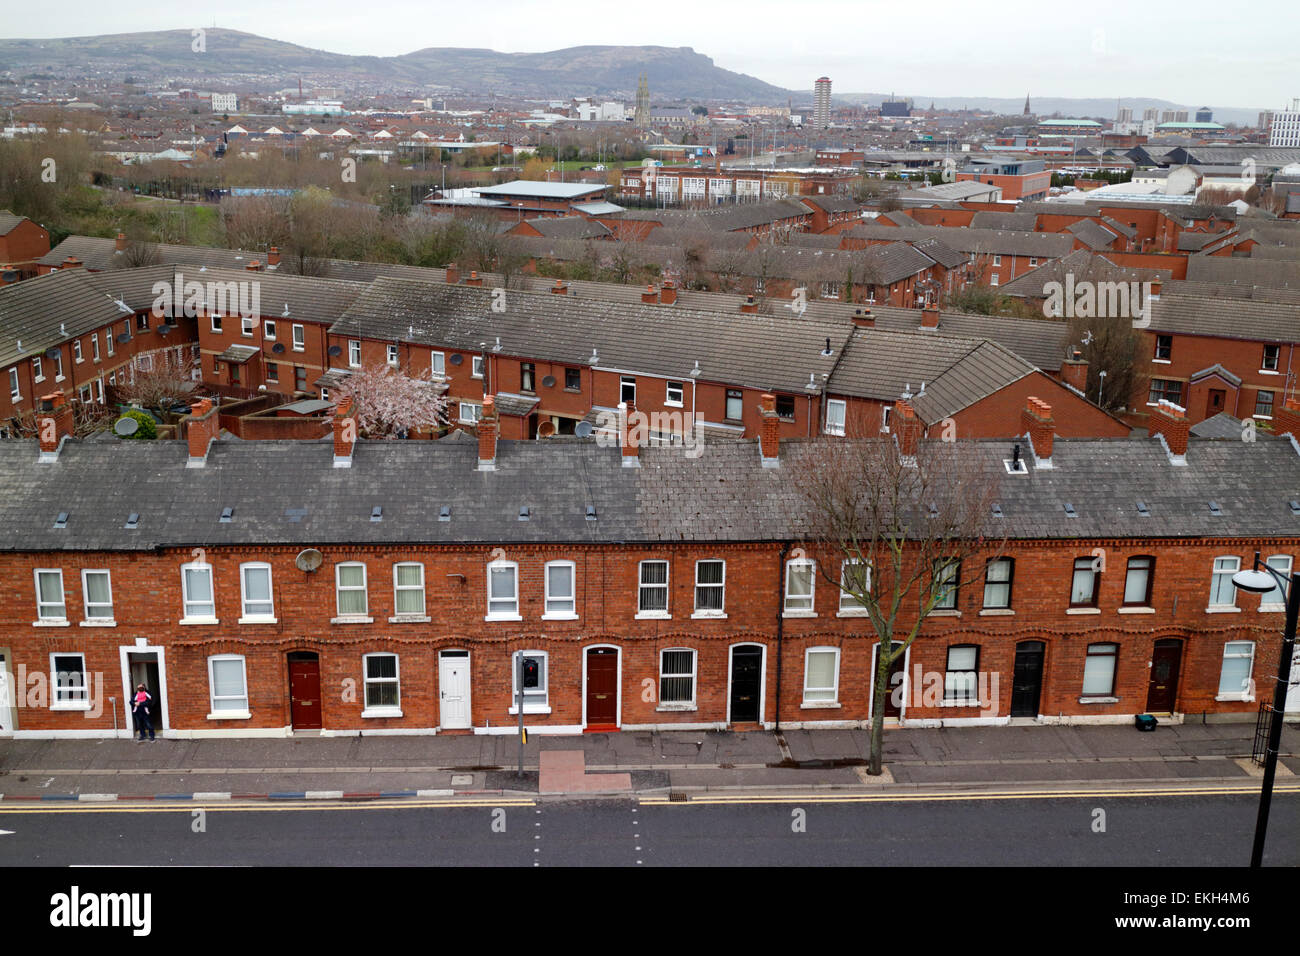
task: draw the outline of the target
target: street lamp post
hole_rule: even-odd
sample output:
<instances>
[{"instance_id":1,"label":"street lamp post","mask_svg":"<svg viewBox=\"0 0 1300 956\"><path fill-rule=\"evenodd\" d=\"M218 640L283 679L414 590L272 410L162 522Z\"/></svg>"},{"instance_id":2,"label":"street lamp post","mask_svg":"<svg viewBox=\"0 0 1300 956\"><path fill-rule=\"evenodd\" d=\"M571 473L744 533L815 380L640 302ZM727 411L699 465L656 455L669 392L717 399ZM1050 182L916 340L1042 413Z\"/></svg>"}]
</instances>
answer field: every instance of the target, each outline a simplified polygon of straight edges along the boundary
<instances>
[{"instance_id":1,"label":"street lamp post","mask_svg":"<svg viewBox=\"0 0 1300 956\"><path fill-rule=\"evenodd\" d=\"M1252 570L1239 572L1233 576L1233 583L1239 589L1258 594L1265 594L1279 587L1287 597L1285 622L1276 678L1260 801L1250 866L1254 868L1261 868L1282 729L1292 660L1295 647L1297 620L1300 615L1300 571L1293 572L1289 581L1277 571L1261 561L1257 550Z\"/></svg>"}]
</instances>

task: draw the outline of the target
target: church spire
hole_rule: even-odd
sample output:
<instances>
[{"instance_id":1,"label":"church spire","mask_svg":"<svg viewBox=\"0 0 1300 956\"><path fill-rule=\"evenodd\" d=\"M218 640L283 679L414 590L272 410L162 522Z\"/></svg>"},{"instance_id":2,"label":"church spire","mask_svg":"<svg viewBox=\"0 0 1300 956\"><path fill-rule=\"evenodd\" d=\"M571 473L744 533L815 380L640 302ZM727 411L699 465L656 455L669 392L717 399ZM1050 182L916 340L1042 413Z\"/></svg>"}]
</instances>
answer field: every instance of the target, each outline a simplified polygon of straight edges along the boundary
<instances>
[{"instance_id":1,"label":"church spire","mask_svg":"<svg viewBox=\"0 0 1300 956\"><path fill-rule=\"evenodd\" d=\"M1028 116L1032 115L1031 111L1029 94L1027 93L1024 109L1024 115Z\"/></svg>"}]
</instances>

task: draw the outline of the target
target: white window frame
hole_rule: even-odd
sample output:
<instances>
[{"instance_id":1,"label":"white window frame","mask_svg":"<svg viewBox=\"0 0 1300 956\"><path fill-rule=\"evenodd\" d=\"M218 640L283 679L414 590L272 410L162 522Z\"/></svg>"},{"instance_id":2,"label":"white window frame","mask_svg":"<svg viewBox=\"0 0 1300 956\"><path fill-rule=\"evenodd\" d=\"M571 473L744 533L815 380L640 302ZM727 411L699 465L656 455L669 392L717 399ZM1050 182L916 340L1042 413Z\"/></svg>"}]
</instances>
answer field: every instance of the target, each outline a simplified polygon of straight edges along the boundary
<instances>
[{"instance_id":1,"label":"white window frame","mask_svg":"<svg viewBox=\"0 0 1300 956\"><path fill-rule=\"evenodd\" d=\"M546 562L544 569L544 607L543 620L578 620L576 609L576 562L569 560L555 560ZM570 573L569 581L571 590L569 595L553 595L552 590L552 571L557 568L567 568Z\"/></svg>"},{"instance_id":2,"label":"white window frame","mask_svg":"<svg viewBox=\"0 0 1300 956\"><path fill-rule=\"evenodd\" d=\"M1275 586L1272 591L1261 594L1259 610L1267 612L1285 612L1286 605L1281 586ZM1285 580L1290 581L1293 567L1293 559L1291 555L1281 554L1269 555L1265 560L1266 565L1279 573ZM1267 600L1275 595L1277 600Z\"/></svg>"},{"instance_id":3,"label":"white window frame","mask_svg":"<svg viewBox=\"0 0 1300 956\"><path fill-rule=\"evenodd\" d=\"M635 404L636 400L637 386L637 381L636 376L621 375L620 378L620 390L619 399L620 403L628 403ZM626 397L629 389L631 393L631 398Z\"/></svg>"},{"instance_id":4,"label":"white window frame","mask_svg":"<svg viewBox=\"0 0 1300 956\"><path fill-rule=\"evenodd\" d=\"M638 562L637 618L671 619L670 588L670 564L666 559L648 559ZM645 567L652 564L662 564L664 568L664 581L660 583L645 583ZM662 591L664 608L646 609L644 599L647 593Z\"/></svg>"},{"instance_id":5,"label":"white window frame","mask_svg":"<svg viewBox=\"0 0 1300 956\"><path fill-rule=\"evenodd\" d=\"M508 712L513 715L518 714L520 690L518 682L520 666L519 661L520 657L540 658L541 662L539 669L540 682L538 688L523 690L523 708L525 714L549 714L551 710L549 703L549 654L545 651L525 649L514 653L510 658L512 679L511 688L511 702Z\"/></svg>"},{"instance_id":6,"label":"white window frame","mask_svg":"<svg viewBox=\"0 0 1300 956\"><path fill-rule=\"evenodd\" d=\"M35 568L34 573L35 594L38 614L36 623L52 625L66 626L68 622L67 613L67 596L62 569L50 568ZM54 574L58 576L58 580L61 600L57 602L46 600L42 597L41 574ZM52 609L58 608L60 613L56 614L47 613L47 608Z\"/></svg>"},{"instance_id":7,"label":"white window frame","mask_svg":"<svg viewBox=\"0 0 1300 956\"><path fill-rule=\"evenodd\" d=\"M403 717L401 706L400 660L398 654L391 652L374 652L362 655L363 703L362 718ZM371 704L369 700L369 691L372 685L386 685L391 684L396 688L396 704ZM371 658L390 657L394 660L394 677L371 677L368 670L368 665Z\"/></svg>"},{"instance_id":8,"label":"white window frame","mask_svg":"<svg viewBox=\"0 0 1300 956\"><path fill-rule=\"evenodd\" d=\"M681 710L695 710L697 706L696 701L697 689L698 653L694 648L676 647L661 649L659 653L659 680L658 689L659 697L657 709L662 711ZM690 692L688 700L664 700L664 682L668 679L680 680L690 679ZM690 654L690 671L665 671L665 657L667 653Z\"/></svg>"},{"instance_id":9,"label":"white window frame","mask_svg":"<svg viewBox=\"0 0 1300 956\"><path fill-rule=\"evenodd\" d=\"M90 338L92 349L92 362L97 363L101 361L99 338L98 333L93 333Z\"/></svg>"},{"instance_id":10,"label":"white window frame","mask_svg":"<svg viewBox=\"0 0 1300 956\"><path fill-rule=\"evenodd\" d=\"M107 355L111 357L115 355L115 342L111 324L105 331L105 342Z\"/></svg>"},{"instance_id":11,"label":"white window frame","mask_svg":"<svg viewBox=\"0 0 1300 956\"><path fill-rule=\"evenodd\" d=\"M292 351L299 352L305 351L305 325L296 323L292 325L291 333L292 341Z\"/></svg>"},{"instance_id":12,"label":"white window frame","mask_svg":"<svg viewBox=\"0 0 1300 956\"><path fill-rule=\"evenodd\" d=\"M41 382L45 380L42 360L40 356L36 356L31 359L33 374L33 380L36 382Z\"/></svg>"},{"instance_id":13,"label":"white window frame","mask_svg":"<svg viewBox=\"0 0 1300 956\"><path fill-rule=\"evenodd\" d=\"M208 657L209 700L210 711L206 718L210 720L235 719L251 719L249 704L246 658L242 655L234 654L219 654ZM240 669L240 679L242 694L217 696L215 684L215 664L238 662ZM218 701L242 702L243 706L219 708Z\"/></svg>"},{"instance_id":14,"label":"white window frame","mask_svg":"<svg viewBox=\"0 0 1300 956\"><path fill-rule=\"evenodd\" d=\"M431 351L431 376L441 379L446 377L446 357L444 352L440 351Z\"/></svg>"},{"instance_id":15,"label":"white window frame","mask_svg":"<svg viewBox=\"0 0 1300 956\"><path fill-rule=\"evenodd\" d=\"M254 336L256 324L256 319L252 316L241 316L241 336L250 338Z\"/></svg>"},{"instance_id":16,"label":"white window frame","mask_svg":"<svg viewBox=\"0 0 1300 956\"><path fill-rule=\"evenodd\" d=\"M976 644L965 643L949 645L946 650L945 661L943 703L949 706L978 706L978 672L980 652L980 646ZM973 666L969 668L952 668L951 654L955 650L973 650L974 654ZM964 680L958 679L958 675L970 674L970 683L966 687Z\"/></svg>"},{"instance_id":17,"label":"white window frame","mask_svg":"<svg viewBox=\"0 0 1300 956\"><path fill-rule=\"evenodd\" d=\"M694 610L691 618L726 618L726 562L722 559L711 558L696 560L695 566L693 598L694 602ZM709 582L703 584L700 580L700 569L702 564L719 564L722 568L722 581L717 583ZM700 592L701 588L718 591L720 595L720 608L701 608L700 603Z\"/></svg>"},{"instance_id":18,"label":"white window frame","mask_svg":"<svg viewBox=\"0 0 1300 956\"><path fill-rule=\"evenodd\" d=\"M87 711L91 709L90 693L84 652L55 651L50 653L49 681L50 691L50 711ZM77 658L80 662L80 683L75 685L70 683L66 684L60 679L60 674L73 672L59 670L55 660L59 658Z\"/></svg>"},{"instance_id":19,"label":"white window frame","mask_svg":"<svg viewBox=\"0 0 1300 956\"><path fill-rule=\"evenodd\" d=\"M666 390L665 405L672 407L682 407L684 403L684 383L677 381L668 381L666 384Z\"/></svg>"},{"instance_id":20,"label":"white window frame","mask_svg":"<svg viewBox=\"0 0 1300 956\"><path fill-rule=\"evenodd\" d=\"M847 406L846 400L840 399L828 399L827 404L825 425L824 430L825 434L841 436L845 434Z\"/></svg>"},{"instance_id":21,"label":"white window frame","mask_svg":"<svg viewBox=\"0 0 1300 956\"><path fill-rule=\"evenodd\" d=\"M8 369L9 375L9 380L11 401L16 403L21 400L21 395L20 376L17 368L12 367Z\"/></svg>"},{"instance_id":22,"label":"white window frame","mask_svg":"<svg viewBox=\"0 0 1300 956\"><path fill-rule=\"evenodd\" d=\"M783 617L809 617L816 616L815 608L816 564L815 560L806 558L787 559L785 570L783 594ZM808 571L808 595L795 597L796 603L792 604L791 587L792 572L799 567L806 567Z\"/></svg>"},{"instance_id":23,"label":"white window frame","mask_svg":"<svg viewBox=\"0 0 1300 956\"><path fill-rule=\"evenodd\" d=\"M358 340L348 340L348 361L349 367L356 368L361 367L361 342Z\"/></svg>"},{"instance_id":24,"label":"white window frame","mask_svg":"<svg viewBox=\"0 0 1300 956\"><path fill-rule=\"evenodd\" d=\"M203 562L190 562L181 565L183 612L180 624L215 624L219 622L215 614L216 607L215 596L215 578L212 566ZM210 601L204 602L192 600L189 591L189 579L187 571L204 571L208 578L210 596ZM191 614L192 609L196 606L207 606L210 604L211 614Z\"/></svg>"},{"instance_id":25,"label":"white window frame","mask_svg":"<svg viewBox=\"0 0 1300 956\"><path fill-rule=\"evenodd\" d=\"M112 594L111 573L108 569L83 569L81 573L84 613L83 626L93 625L106 626L111 626L115 624ZM88 580L89 576L103 574L108 582L108 589L109 595L107 603L91 602L89 592ZM101 609L107 607L108 615L92 615L92 609Z\"/></svg>"},{"instance_id":26,"label":"white window frame","mask_svg":"<svg viewBox=\"0 0 1300 956\"><path fill-rule=\"evenodd\" d=\"M498 559L487 564L485 588L486 610L485 621L517 621L522 620L520 613L519 573L517 562ZM513 596L509 598L492 598L492 583L494 571L503 571L510 570L513 583ZM494 610L493 606L494 602L500 606Z\"/></svg>"},{"instance_id":27,"label":"white window frame","mask_svg":"<svg viewBox=\"0 0 1300 956\"><path fill-rule=\"evenodd\" d=\"M393 617L389 621L395 623L403 621L418 622L427 622L431 619L427 615L427 598L425 584L424 566L421 562L407 561L400 561L393 564L392 576L394 592ZM420 599L420 607L418 611L401 610L399 599L403 592L418 592ZM399 568L414 567L419 569L419 583L415 585L403 585L399 583Z\"/></svg>"},{"instance_id":28,"label":"white window frame","mask_svg":"<svg viewBox=\"0 0 1300 956\"><path fill-rule=\"evenodd\" d=\"M395 368L398 367L400 360L400 351L398 345L394 344L388 344L386 348L386 359L388 365Z\"/></svg>"},{"instance_id":29,"label":"white window frame","mask_svg":"<svg viewBox=\"0 0 1300 956\"><path fill-rule=\"evenodd\" d=\"M871 589L871 563L856 558L842 560L841 566L839 606L837 616L844 617L863 617L869 615L868 608L857 600L856 596L844 590L844 586L848 579L848 570L850 566L864 566L865 584L866 589L869 593Z\"/></svg>"},{"instance_id":30,"label":"white window frame","mask_svg":"<svg viewBox=\"0 0 1300 956\"><path fill-rule=\"evenodd\" d=\"M1211 587L1206 611L1230 611L1241 610L1236 606L1237 590L1232 581L1232 576L1240 571L1241 561L1240 556L1223 555L1215 557L1212 566ZM1216 591L1222 592L1225 578L1227 591L1230 596L1230 602L1215 602ZM1220 568L1220 562L1225 562L1224 567Z\"/></svg>"},{"instance_id":31,"label":"white window frame","mask_svg":"<svg viewBox=\"0 0 1300 956\"><path fill-rule=\"evenodd\" d=\"M216 313L210 315L210 329L213 334L223 334L223 315Z\"/></svg>"},{"instance_id":32,"label":"white window frame","mask_svg":"<svg viewBox=\"0 0 1300 956\"><path fill-rule=\"evenodd\" d=\"M1220 701L1252 701L1256 698L1254 694L1253 667L1256 647L1255 642L1244 640L1233 640L1225 642L1223 654L1221 660L1220 678L1215 700ZM1223 690L1224 673L1229 659L1247 659L1246 677L1240 690L1234 691ZM1244 654L1240 649L1247 646L1250 650ZM1238 648L1230 654L1230 648Z\"/></svg>"},{"instance_id":33,"label":"white window frame","mask_svg":"<svg viewBox=\"0 0 1300 956\"><path fill-rule=\"evenodd\" d=\"M368 570L365 562L359 561L338 562L335 566L336 617L332 619L331 623L372 623L373 619L369 615L368 590ZM343 612L339 601L343 593L360 591L364 598L364 610L357 612ZM344 586L341 582L342 569L360 566L362 573L361 586L351 585Z\"/></svg>"},{"instance_id":34,"label":"white window frame","mask_svg":"<svg viewBox=\"0 0 1300 956\"><path fill-rule=\"evenodd\" d=\"M241 614L238 623L275 623L273 580L271 565L266 562L246 562L240 564ZM251 601L248 594L248 572L265 571L268 595L266 600ZM269 605L268 610L250 611L250 604Z\"/></svg>"},{"instance_id":35,"label":"white window frame","mask_svg":"<svg viewBox=\"0 0 1300 956\"><path fill-rule=\"evenodd\" d=\"M477 379L482 379L484 376L484 357L481 355L473 355L471 358L471 377Z\"/></svg>"},{"instance_id":36,"label":"white window frame","mask_svg":"<svg viewBox=\"0 0 1300 956\"><path fill-rule=\"evenodd\" d=\"M480 404L461 401L459 405L458 418L459 422L463 424L475 425L481 420L482 407Z\"/></svg>"},{"instance_id":37,"label":"white window frame","mask_svg":"<svg viewBox=\"0 0 1300 956\"><path fill-rule=\"evenodd\" d=\"M72 342L73 347L74 361L75 364L82 364L83 360L83 352L81 340L77 339Z\"/></svg>"},{"instance_id":38,"label":"white window frame","mask_svg":"<svg viewBox=\"0 0 1300 956\"><path fill-rule=\"evenodd\" d=\"M277 330L275 320L271 319L263 319L263 338L269 341L275 341Z\"/></svg>"},{"instance_id":39,"label":"white window frame","mask_svg":"<svg viewBox=\"0 0 1300 956\"><path fill-rule=\"evenodd\" d=\"M841 655L840 648L829 646L808 647L805 652L802 707L838 707L838 680L840 672ZM810 661L814 654L829 654L833 655L834 662L832 683L828 686L810 686ZM809 694L830 696L811 696Z\"/></svg>"}]
</instances>

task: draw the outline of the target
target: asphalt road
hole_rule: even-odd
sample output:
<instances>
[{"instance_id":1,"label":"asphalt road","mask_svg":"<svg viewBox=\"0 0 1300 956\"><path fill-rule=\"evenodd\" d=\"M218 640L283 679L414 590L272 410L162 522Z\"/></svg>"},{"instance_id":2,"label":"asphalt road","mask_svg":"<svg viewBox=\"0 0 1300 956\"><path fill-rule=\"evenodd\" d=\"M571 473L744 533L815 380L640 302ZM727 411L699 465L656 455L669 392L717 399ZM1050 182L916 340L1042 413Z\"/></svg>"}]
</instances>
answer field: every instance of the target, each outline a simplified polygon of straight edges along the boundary
<instances>
[{"instance_id":1,"label":"asphalt road","mask_svg":"<svg viewBox=\"0 0 1300 956\"><path fill-rule=\"evenodd\" d=\"M92 807L1 809L0 867L92 865L200 866L720 866L1244 866L1248 861L1257 805L1255 795L1116 796L977 798L853 802L811 797L805 801L668 804L639 804L630 800L504 803L461 806L343 804L329 807L292 805L209 808L199 816L192 807ZM1285 793L1274 798L1266 865L1300 866L1300 794Z\"/></svg>"}]
</instances>

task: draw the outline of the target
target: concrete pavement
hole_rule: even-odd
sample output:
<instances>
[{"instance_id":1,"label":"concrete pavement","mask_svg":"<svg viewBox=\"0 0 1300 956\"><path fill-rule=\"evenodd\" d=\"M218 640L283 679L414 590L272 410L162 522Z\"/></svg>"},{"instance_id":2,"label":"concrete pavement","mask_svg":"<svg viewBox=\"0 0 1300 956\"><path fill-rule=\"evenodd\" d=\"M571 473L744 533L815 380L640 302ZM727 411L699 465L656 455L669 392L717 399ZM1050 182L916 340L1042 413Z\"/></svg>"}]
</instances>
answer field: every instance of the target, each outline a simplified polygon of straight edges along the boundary
<instances>
[{"instance_id":1,"label":"concrete pavement","mask_svg":"<svg viewBox=\"0 0 1300 956\"><path fill-rule=\"evenodd\" d=\"M0 800L85 800L92 797L192 799L194 794L294 798L304 794L365 796L539 792L538 771L542 751L581 753L580 784L540 788L540 792L598 792L653 793L740 789L873 789L896 787L984 786L1213 781L1250 782L1259 772L1249 761L1254 723L1187 724L1142 733L1129 726L1024 726L926 729L890 728L884 737L886 775L871 778L862 771L870 748L866 731L704 732L635 732L573 736L531 736L524 752L525 776L515 775L519 741L513 735L300 737L285 739L160 740L142 744L127 740L0 740ZM1300 728L1289 724L1284 731L1278 783L1300 774Z\"/></svg>"}]
</instances>

